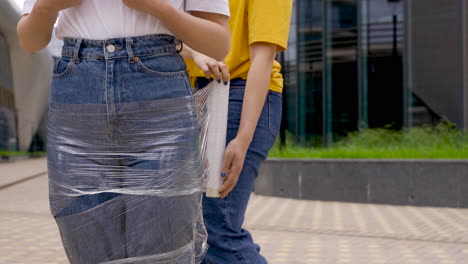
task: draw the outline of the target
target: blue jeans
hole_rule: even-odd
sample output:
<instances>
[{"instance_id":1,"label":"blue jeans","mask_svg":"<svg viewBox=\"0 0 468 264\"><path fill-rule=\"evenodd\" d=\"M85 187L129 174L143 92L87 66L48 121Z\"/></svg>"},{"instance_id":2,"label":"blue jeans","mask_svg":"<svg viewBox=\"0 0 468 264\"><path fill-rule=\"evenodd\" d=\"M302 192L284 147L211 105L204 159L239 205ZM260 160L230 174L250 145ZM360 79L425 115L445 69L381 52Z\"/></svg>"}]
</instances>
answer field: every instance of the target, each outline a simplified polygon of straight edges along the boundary
<instances>
[{"instance_id":1,"label":"blue jeans","mask_svg":"<svg viewBox=\"0 0 468 264\"><path fill-rule=\"evenodd\" d=\"M208 236L209 249L202 263L207 264L263 264L268 262L260 253L260 246L254 243L251 234L246 230L242 228L245 213L251 192L261 164L267 158L268 152L273 145L278 134L281 120L281 94L270 90L264 106L252 141L249 147L241 174L238 183L231 193L224 199L211 198L203 197L203 214ZM227 136L227 144L236 137L239 126L244 95L245 81L241 80L234 80L231 84Z\"/></svg>"},{"instance_id":2,"label":"blue jeans","mask_svg":"<svg viewBox=\"0 0 468 264\"><path fill-rule=\"evenodd\" d=\"M203 225L201 210L202 192L202 169L198 148L199 126L185 64L177 51L174 37L167 35L158 35L124 39L96 40L65 39L61 58L54 67L49 110L48 156L50 200L51 210L58 225L64 247L70 262L74 264L115 263L152 263L183 264L200 262L205 252L206 232Z\"/></svg>"}]
</instances>

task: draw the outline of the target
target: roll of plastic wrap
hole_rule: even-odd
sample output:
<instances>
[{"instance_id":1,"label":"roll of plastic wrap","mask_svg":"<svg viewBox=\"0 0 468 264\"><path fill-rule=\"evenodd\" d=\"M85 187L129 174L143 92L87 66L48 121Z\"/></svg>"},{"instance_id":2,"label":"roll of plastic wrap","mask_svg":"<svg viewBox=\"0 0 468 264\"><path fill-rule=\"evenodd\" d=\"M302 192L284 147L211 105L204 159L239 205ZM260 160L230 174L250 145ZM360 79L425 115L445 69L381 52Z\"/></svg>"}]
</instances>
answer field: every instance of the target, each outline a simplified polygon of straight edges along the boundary
<instances>
[{"instance_id":1,"label":"roll of plastic wrap","mask_svg":"<svg viewBox=\"0 0 468 264\"><path fill-rule=\"evenodd\" d=\"M207 86L197 92L195 96L197 101L197 105L202 106L203 109L198 113L204 116L199 119L204 121L201 126L205 136L202 140L202 153L205 166L205 172L206 180L205 184L206 192L206 196L215 198L219 197L219 189L223 183L223 179L221 176L221 172L226 142L227 123L229 99L229 85L220 84L214 81Z\"/></svg>"}]
</instances>

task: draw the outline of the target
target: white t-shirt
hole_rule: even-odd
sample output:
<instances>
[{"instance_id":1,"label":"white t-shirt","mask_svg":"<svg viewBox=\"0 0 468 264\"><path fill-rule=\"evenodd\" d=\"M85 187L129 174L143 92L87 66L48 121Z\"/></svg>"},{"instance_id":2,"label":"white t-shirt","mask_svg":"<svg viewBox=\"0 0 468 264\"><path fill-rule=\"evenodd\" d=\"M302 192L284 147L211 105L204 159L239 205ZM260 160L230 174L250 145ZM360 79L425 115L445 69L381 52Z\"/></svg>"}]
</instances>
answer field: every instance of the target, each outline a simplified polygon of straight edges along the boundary
<instances>
[{"instance_id":1,"label":"white t-shirt","mask_svg":"<svg viewBox=\"0 0 468 264\"><path fill-rule=\"evenodd\" d=\"M94 40L100 40L113 38L132 37L157 34L171 34L171 32L155 17L128 7L120 0L83 0L81 5L70 8L60 11L59 18L56 30L56 34L59 39L63 39L64 37L89 39ZM185 4L185 11L199 11L222 14L229 17L229 9L228 0L168 0L172 5L180 10L184 10ZM36 0L25 0L23 8L23 14L27 14L31 12Z\"/></svg>"}]
</instances>

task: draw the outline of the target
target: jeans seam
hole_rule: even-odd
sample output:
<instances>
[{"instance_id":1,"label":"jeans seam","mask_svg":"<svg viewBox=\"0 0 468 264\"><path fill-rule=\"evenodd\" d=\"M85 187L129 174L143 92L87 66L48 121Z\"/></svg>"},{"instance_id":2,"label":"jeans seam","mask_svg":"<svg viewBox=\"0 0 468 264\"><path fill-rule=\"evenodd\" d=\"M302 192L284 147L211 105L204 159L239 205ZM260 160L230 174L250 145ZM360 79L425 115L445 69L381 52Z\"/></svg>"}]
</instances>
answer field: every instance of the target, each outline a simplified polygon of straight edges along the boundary
<instances>
[{"instance_id":1,"label":"jeans seam","mask_svg":"<svg viewBox=\"0 0 468 264\"><path fill-rule=\"evenodd\" d=\"M273 139L276 139L276 137L273 132L272 129L272 112L270 99L270 95L268 93L266 101L267 107L267 111L268 111L267 115L268 121L268 130Z\"/></svg>"},{"instance_id":2,"label":"jeans seam","mask_svg":"<svg viewBox=\"0 0 468 264\"><path fill-rule=\"evenodd\" d=\"M276 140L281 124L281 120L278 122L280 123L276 129L276 131L273 131L272 126L272 119L276 117L273 116L273 110L272 104L270 100L270 93L273 91L269 91L268 98L267 96L268 104L268 129L270 133L274 140ZM280 102L279 104L280 110L282 106L281 97L281 93L280 95ZM280 116L281 114L281 110L280 111Z\"/></svg>"},{"instance_id":3,"label":"jeans seam","mask_svg":"<svg viewBox=\"0 0 468 264\"><path fill-rule=\"evenodd\" d=\"M229 222L228 212L229 202L228 204L229 195L224 199L225 201L225 206L224 211L225 209L224 216L224 226L227 231L228 227L227 229L228 225L229 224L229 227L232 227L232 223L227 223ZM248 263L242 255L241 251L238 250L233 247L230 242L230 239L227 239L226 241L230 249L234 251L236 256L237 258L238 256L239 261L242 261L242 263Z\"/></svg>"}]
</instances>

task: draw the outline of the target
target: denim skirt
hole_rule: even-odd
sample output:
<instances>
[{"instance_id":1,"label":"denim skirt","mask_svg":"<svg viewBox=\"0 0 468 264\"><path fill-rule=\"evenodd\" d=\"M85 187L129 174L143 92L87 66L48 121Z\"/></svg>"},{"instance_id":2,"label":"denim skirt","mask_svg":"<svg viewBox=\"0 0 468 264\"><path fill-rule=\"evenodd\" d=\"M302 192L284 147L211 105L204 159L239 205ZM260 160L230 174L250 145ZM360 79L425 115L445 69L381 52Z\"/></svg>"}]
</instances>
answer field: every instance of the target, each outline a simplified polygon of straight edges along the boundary
<instances>
[{"instance_id":1,"label":"denim skirt","mask_svg":"<svg viewBox=\"0 0 468 264\"><path fill-rule=\"evenodd\" d=\"M50 204L52 213L57 223L67 256L71 264L118 263L139 263L176 264L199 263L206 250L206 233L203 223L201 209L203 170L200 159L199 143L200 129L185 63L176 50L176 40L171 35L154 35L141 37L101 40L65 39L61 57L55 65L50 96L48 128L48 159Z\"/></svg>"}]
</instances>

